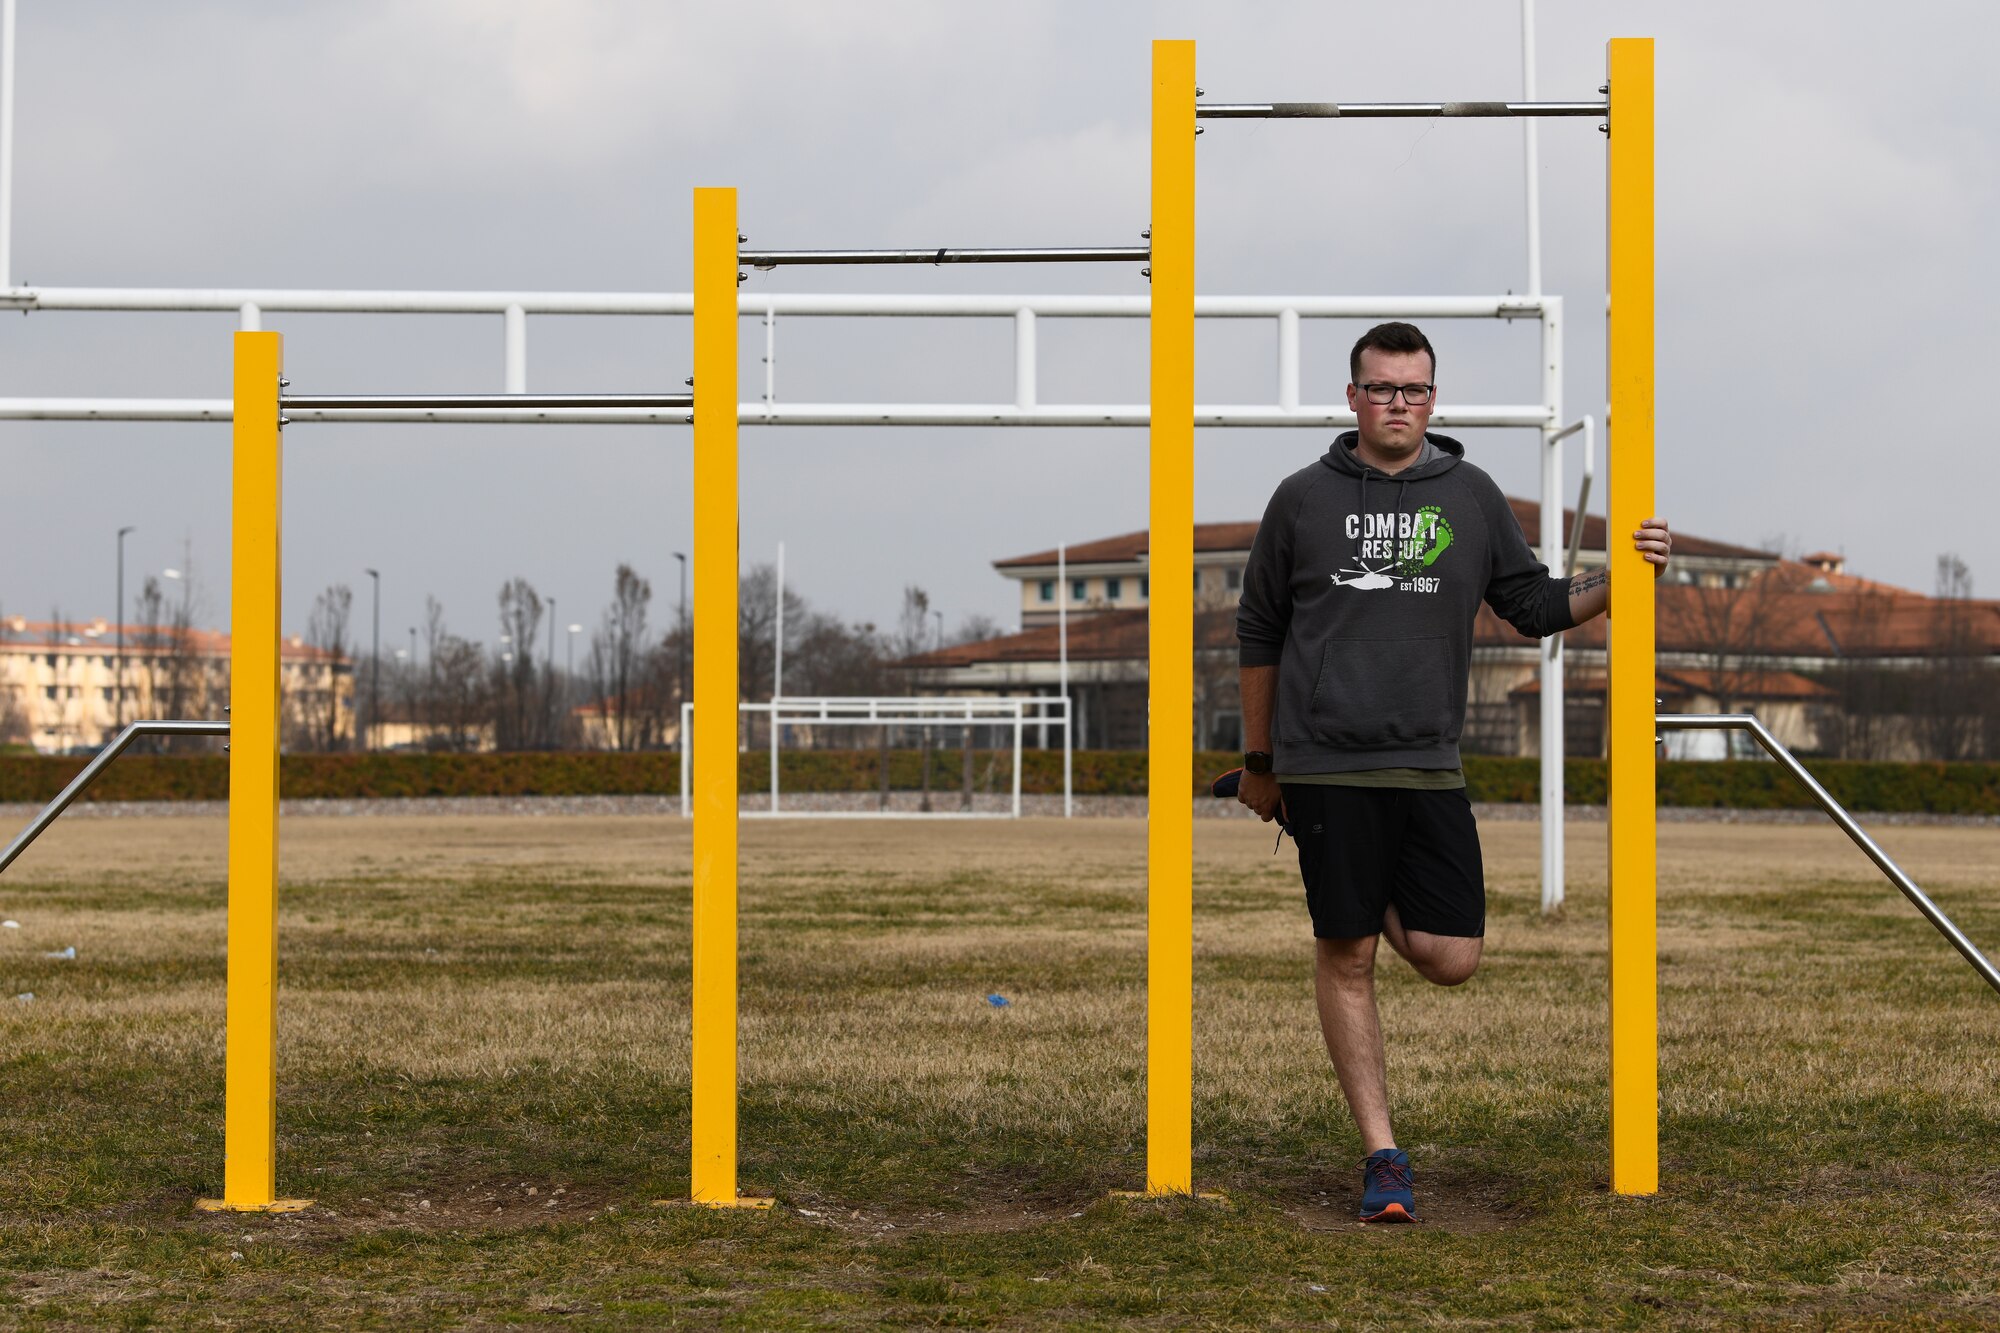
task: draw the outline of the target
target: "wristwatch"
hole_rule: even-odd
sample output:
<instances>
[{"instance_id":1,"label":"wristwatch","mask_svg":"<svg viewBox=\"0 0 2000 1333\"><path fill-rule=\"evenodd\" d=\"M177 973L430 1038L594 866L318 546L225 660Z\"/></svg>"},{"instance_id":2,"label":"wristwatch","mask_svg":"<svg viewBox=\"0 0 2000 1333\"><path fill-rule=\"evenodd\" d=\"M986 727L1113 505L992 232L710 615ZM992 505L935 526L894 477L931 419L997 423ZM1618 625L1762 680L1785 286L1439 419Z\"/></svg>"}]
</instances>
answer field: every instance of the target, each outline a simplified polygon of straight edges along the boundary
<instances>
[{"instance_id":1,"label":"wristwatch","mask_svg":"<svg viewBox=\"0 0 2000 1333\"><path fill-rule=\"evenodd\" d=\"M1250 751L1245 753L1243 767L1248 773L1257 774L1269 774L1272 770L1272 757L1269 752L1261 751Z\"/></svg>"}]
</instances>

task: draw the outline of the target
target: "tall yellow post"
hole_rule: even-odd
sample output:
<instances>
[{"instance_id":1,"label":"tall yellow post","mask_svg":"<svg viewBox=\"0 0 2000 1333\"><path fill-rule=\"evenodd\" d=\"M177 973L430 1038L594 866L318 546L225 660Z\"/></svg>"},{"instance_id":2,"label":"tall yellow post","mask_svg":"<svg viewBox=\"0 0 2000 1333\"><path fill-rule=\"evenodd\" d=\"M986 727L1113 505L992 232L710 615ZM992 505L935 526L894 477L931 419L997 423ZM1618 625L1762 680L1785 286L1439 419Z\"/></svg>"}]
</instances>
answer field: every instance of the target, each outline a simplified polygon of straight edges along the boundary
<instances>
[{"instance_id":1,"label":"tall yellow post","mask_svg":"<svg viewBox=\"0 0 2000 1333\"><path fill-rule=\"evenodd\" d=\"M1609 744L1611 1188L1617 1194L1652 1194L1658 1189L1658 1104L1655 750L1655 606L1652 568L1632 549L1629 536L1654 510L1655 452L1654 323L1654 53L1651 39L1614 39L1608 45L1609 100L1608 209L1609 558L1612 576L1609 628Z\"/></svg>"},{"instance_id":2,"label":"tall yellow post","mask_svg":"<svg viewBox=\"0 0 2000 1333\"><path fill-rule=\"evenodd\" d=\"M738 243L736 190L700 187L694 191L693 265L694 273L694 549L692 782L693 858L692 949L692 1200L713 1207L768 1206L769 1200L744 1199L737 1194L737 970L738 816L736 723L738 694Z\"/></svg>"},{"instance_id":3,"label":"tall yellow post","mask_svg":"<svg viewBox=\"0 0 2000 1333\"><path fill-rule=\"evenodd\" d=\"M280 1200L275 1196L277 922L276 897L280 688L280 613L282 450L279 414L282 336L275 332L237 332L234 347L231 713L228 855L224 1197L199 1202L210 1211L292 1211L309 1205L307 1200Z\"/></svg>"},{"instance_id":4,"label":"tall yellow post","mask_svg":"<svg viewBox=\"0 0 2000 1333\"><path fill-rule=\"evenodd\" d=\"M1154 43L1151 207L1148 832L1148 1016L1147 1039L1148 1143L1147 1194L1192 1194L1191 1131L1192 1039L1192 767L1194 338L1195 42L1163 39Z\"/></svg>"}]
</instances>

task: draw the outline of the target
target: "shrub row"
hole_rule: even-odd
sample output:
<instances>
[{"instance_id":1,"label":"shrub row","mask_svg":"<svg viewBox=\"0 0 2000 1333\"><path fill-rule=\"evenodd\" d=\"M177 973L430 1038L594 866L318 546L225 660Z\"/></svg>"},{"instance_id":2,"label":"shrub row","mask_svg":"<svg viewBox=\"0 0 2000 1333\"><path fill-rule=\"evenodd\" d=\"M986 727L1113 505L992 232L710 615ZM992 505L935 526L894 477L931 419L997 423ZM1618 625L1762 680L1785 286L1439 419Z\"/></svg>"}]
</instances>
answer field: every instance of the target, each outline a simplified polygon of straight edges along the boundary
<instances>
[{"instance_id":1,"label":"shrub row","mask_svg":"<svg viewBox=\"0 0 2000 1333\"><path fill-rule=\"evenodd\" d=\"M672 753L556 752L487 754L286 755L281 762L281 791L291 799L352 799L433 796L678 795L679 757ZM2000 764L1878 763L1816 760L1809 767L1850 810L2000 815ZM1811 808L1811 799L1776 763L1732 762L1664 762L1658 766L1661 805L1750 809ZM127 755L115 762L85 797L100 801L219 800L227 797L227 757ZM872 790L880 780L878 751L793 751L782 756L781 785L795 792ZM84 765L81 758L0 755L0 802L41 803L53 797ZM1076 751L1072 759L1073 789L1078 795L1135 795L1146 788L1146 754L1133 751ZM1469 793L1479 801L1532 802L1538 798L1538 764L1533 758L1466 757ZM1571 759L1565 765L1566 798L1574 804L1603 804L1606 766L1599 760ZM1024 751L1022 790L1033 795L1061 792L1061 752ZM975 752L975 789L1002 793L1011 788L1011 751ZM905 748L890 753L890 784L899 791L922 785L922 752ZM957 791L962 783L961 755L949 749L931 752L931 787L940 792ZM1197 753L1190 791L1204 794L1212 777L1240 761L1234 753ZM744 755L738 787L748 793L768 791L768 765L761 751Z\"/></svg>"}]
</instances>

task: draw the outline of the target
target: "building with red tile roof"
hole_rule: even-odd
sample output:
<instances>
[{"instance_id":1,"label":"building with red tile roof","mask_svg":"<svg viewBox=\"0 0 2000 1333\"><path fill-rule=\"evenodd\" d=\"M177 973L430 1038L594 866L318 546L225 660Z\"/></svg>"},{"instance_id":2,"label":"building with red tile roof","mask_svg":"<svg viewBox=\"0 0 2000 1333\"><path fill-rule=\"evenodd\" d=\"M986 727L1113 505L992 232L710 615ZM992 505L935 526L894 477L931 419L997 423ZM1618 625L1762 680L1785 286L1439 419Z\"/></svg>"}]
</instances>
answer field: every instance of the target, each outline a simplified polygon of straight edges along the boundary
<instances>
[{"instance_id":1,"label":"building with red tile roof","mask_svg":"<svg viewBox=\"0 0 2000 1333\"><path fill-rule=\"evenodd\" d=\"M1965 738L1959 747L1983 755L2000 749L2000 602L1938 598L1849 575L1839 554L1822 551L1803 559L1677 532L1673 565L1656 589L1661 706L1677 711L1758 711L1786 743L1803 752L1882 758L1921 758L1954 728ZM1066 550L1069 676L1080 747L1142 746L1146 711L1146 532L1140 531L1078 544ZM995 569L1021 585L1021 631L915 656L898 663L921 693L1054 694L1059 679L1055 550L996 560ZM1240 746L1234 608L1256 523L1217 523L1196 527L1196 743L1231 750ZM1532 754L1538 741L1538 647L1483 606L1477 620L1464 744L1468 752ZM1572 754L1599 754L1603 744L1604 621L1600 619L1566 633L1566 746ZM1586 516L1577 563L1584 570L1604 564L1604 520ZM1510 502L1531 544L1539 540L1539 505L1513 497ZM1939 681L1960 672L1957 697ZM1936 714L1959 708L1956 722Z\"/></svg>"}]
</instances>

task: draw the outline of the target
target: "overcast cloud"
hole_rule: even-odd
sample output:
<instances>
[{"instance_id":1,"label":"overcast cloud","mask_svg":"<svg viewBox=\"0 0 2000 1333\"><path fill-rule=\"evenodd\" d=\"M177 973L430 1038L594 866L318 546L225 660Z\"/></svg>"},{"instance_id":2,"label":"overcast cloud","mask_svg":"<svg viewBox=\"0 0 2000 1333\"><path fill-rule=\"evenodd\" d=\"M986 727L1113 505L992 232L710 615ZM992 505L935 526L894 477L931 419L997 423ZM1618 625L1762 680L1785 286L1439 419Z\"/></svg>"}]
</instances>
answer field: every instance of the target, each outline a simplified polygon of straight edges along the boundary
<instances>
[{"instance_id":1,"label":"overcast cloud","mask_svg":"<svg viewBox=\"0 0 2000 1333\"><path fill-rule=\"evenodd\" d=\"M411 0L287 5L20 0L13 280L51 285L687 290L691 186L736 185L752 242L776 246L1136 243L1146 219L1150 38L1194 37L1211 99L1421 100L1515 96L1521 71L1515 0L1194 4L646 3ZM1681 529L1727 540L1846 551L1853 572L1927 590L1939 551L1963 554L1982 593L2000 592L2000 532L1988 515L1999 474L1977 401L1995 349L1993 203L2000 95L1983 69L1997 26L1986 4L1539 2L1541 95L1594 96L1609 35L1659 39L1659 507ZM383 627L392 646L435 594L458 631L492 641L496 589L517 574L559 599L559 619L594 624L620 560L654 579L658 620L672 617L676 551L690 548L687 428L309 426L288 434L284 620L294 633L327 583L351 583L365 629L367 565L383 571ZM746 429L742 559L762 563L783 539L795 588L854 619L891 619L905 583L922 583L949 618L1016 613L992 559L1144 526L1143 431ZM1520 127L1510 122L1211 123L1200 150L1199 288L1206 293L1485 294L1525 287ZM192 550L211 624L227 624L228 427L0 422L0 605L13 614L111 615L115 528L130 523L128 590ZM230 317L39 314L0 319L0 395L226 395ZM778 395L795 400L995 401L1011 397L1011 331L1003 320L897 326L780 320ZM499 390L498 318L273 315L295 385L313 391ZM1541 129L1546 290L1569 298L1567 415L1602 411L1603 151L1594 121L1556 121ZM530 388L623 391L679 384L689 361L686 321L530 320ZM1196 513L1202 521L1255 518L1275 481L1325 448L1321 431L1204 431ZM1143 401L1144 323L1044 324L1043 401ZM1119 269L780 272L753 276L749 290L1145 291L1137 273ZM1521 402L1537 392L1532 325L1433 324L1447 402ZM1201 401L1274 400L1274 330L1246 324L1202 334ZM1514 495L1537 491L1532 432L1466 431L1472 455ZM1303 397L1337 400L1354 325L1308 325ZM758 392L762 339L744 322L744 396Z\"/></svg>"}]
</instances>

